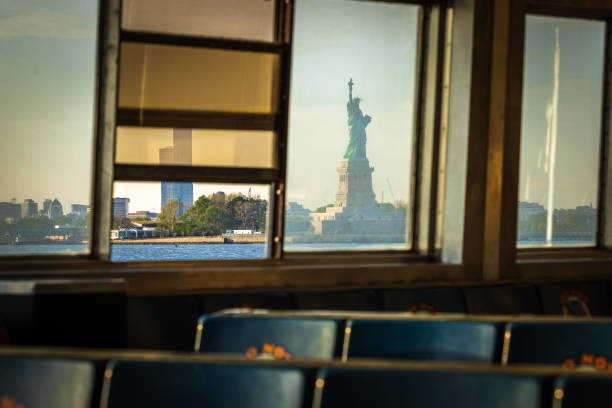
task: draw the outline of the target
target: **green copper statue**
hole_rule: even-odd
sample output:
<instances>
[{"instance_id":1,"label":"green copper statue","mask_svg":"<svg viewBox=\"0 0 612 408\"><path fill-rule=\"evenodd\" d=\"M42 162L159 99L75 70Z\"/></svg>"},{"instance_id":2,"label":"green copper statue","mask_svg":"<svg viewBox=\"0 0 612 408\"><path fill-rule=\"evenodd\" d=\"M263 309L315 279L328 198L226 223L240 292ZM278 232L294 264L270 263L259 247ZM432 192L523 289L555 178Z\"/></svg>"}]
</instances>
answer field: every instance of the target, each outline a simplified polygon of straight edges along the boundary
<instances>
[{"instance_id":1,"label":"green copper statue","mask_svg":"<svg viewBox=\"0 0 612 408\"><path fill-rule=\"evenodd\" d=\"M367 141L365 129L372 119L368 114L364 116L359 106L360 102L360 98L352 98L352 91L353 83L352 79L348 82L349 90L349 100L347 104L349 136L349 143L343 158L346 160L367 160L366 153L366 141Z\"/></svg>"}]
</instances>

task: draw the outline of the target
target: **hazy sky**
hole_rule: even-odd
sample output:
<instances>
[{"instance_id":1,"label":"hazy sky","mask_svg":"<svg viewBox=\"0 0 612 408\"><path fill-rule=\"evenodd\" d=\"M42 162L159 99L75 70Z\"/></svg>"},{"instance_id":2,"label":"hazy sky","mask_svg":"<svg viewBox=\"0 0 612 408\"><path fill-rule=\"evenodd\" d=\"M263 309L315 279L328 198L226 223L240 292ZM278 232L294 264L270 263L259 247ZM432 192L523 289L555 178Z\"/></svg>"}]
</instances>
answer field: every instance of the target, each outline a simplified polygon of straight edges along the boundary
<instances>
[{"instance_id":1,"label":"hazy sky","mask_svg":"<svg viewBox=\"0 0 612 408\"><path fill-rule=\"evenodd\" d=\"M381 191L385 189L385 201L392 201L387 179L391 185L395 199L407 201L409 188L411 155L414 78L418 8L414 6L335 0L303 0L296 3L296 15L293 54L287 192L289 201L297 201L311 209L334 202L338 187L338 176L336 169L340 164L348 142L347 114L348 88L347 83L351 77L354 82L354 96L362 97L361 106L363 113L372 116L372 121L367 128L367 155L373 168L373 186L377 199L381 200Z\"/></svg>"},{"instance_id":2,"label":"hazy sky","mask_svg":"<svg viewBox=\"0 0 612 408\"><path fill-rule=\"evenodd\" d=\"M7 201L14 197L21 203L27 197L40 203L46 198L58 198L67 209L71 203L88 204L90 197L94 79L97 0L0 0L0 142L0 201Z\"/></svg>"},{"instance_id":3,"label":"hazy sky","mask_svg":"<svg viewBox=\"0 0 612 408\"><path fill-rule=\"evenodd\" d=\"M548 194L548 174L544 171L547 121L546 116L547 105L552 96L555 41L555 27L559 27L560 59L558 129L555 182L555 208L573 208L579 205L597 204L597 193L601 120L605 23L592 21L530 16L527 20L523 104L523 116L521 150L521 172L519 196L521 201L531 201L546 205Z\"/></svg>"}]
</instances>

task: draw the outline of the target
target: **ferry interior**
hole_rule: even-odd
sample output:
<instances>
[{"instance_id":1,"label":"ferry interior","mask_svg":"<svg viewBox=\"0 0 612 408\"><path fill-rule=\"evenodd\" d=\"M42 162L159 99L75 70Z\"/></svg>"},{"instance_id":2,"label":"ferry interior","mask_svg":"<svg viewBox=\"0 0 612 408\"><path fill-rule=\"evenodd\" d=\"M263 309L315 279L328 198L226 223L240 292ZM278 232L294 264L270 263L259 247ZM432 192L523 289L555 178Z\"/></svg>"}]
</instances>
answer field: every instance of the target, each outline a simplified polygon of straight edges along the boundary
<instances>
[{"instance_id":1,"label":"ferry interior","mask_svg":"<svg viewBox=\"0 0 612 408\"><path fill-rule=\"evenodd\" d=\"M612 114L612 0L65 0L49 2L8 0L0 3L1 172L0 221L0 408L247 407L441 407L567 408L609 406L612 383L612 214L611 118Z\"/></svg>"}]
</instances>

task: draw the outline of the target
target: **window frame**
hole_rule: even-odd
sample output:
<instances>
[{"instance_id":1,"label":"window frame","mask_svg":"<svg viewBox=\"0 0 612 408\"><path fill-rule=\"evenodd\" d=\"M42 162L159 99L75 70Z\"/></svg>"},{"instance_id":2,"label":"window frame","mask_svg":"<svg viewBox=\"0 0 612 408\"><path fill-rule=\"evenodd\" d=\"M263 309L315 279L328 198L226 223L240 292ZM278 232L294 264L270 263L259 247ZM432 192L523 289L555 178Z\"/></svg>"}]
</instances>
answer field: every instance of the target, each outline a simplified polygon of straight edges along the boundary
<instances>
[{"instance_id":1,"label":"window frame","mask_svg":"<svg viewBox=\"0 0 612 408\"><path fill-rule=\"evenodd\" d=\"M597 259L608 258L612 261L612 254L610 250L612 242L612 224L606 228L606 215L607 209L610 205L606 196L612 176L612 170L608 161L610 145L610 127L612 116L611 106L612 90L610 83L612 79L612 6L603 3L593 2L599 8L594 9L578 4L572 4L566 0L528 0L522 19L526 20L528 15L591 20L605 23L604 63L602 81L601 125L599 146L598 199L595 244L591 246L577 247L517 247L516 261L525 261L545 258L555 260L578 258L593 258Z\"/></svg>"},{"instance_id":2,"label":"window frame","mask_svg":"<svg viewBox=\"0 0 612 408\"><path fill-rule=\"evenodd\" d=\"M268 260L323 258L329 261L347 262L356 257L365 260L383 257L421 262L435 259L433 247L436 217L437 169L439 128L435 124L439 116L442 49L446 0L384 0L385 2L417 5L422 7L418 40L415 123L413 135L413 162L409 234L413 244L408 250L354 251L339 251L304 253L283 252L283 243L288 121L288 108L292 45L293 2L289 0L276 0L275 25L275 42L239 40L125 30L121 28L122 0L99 0L94 128L95 147L92 174L92 205L94 209L90 227L90 250L88 254L68 255L28 255L1 257L0 262L11 266L14 259L24 258L35 263L50 261L69 264L83 260L106 261L110 259L110 230L112 207L112 190L114 181L154 181L243 182L269 184L272 192L269 209L268 248ZM195 115L184 112L137 112L133 109L118 108L118 93L120 49L121 42L130 42L278 53L281 57L279 110L276 114L231 114L215 112ZM236 128L240 129L276 131L277 169L172 166L127 165L114 163L115 133L117 126L143 125L148 126ZM424 102L429 103L428 110L433 110L431 144L425 160L421 160L423 151ZM424 170L432 173L431 193L428 201L422 200L422 190L430 188L419 183ZM426 76L428 60L435 60L436 67L435 75ZM419 249L416 244L419 239L428 243ZM434 52L428 49L430 36L433 44ZM437 20L431 25L432 9ZM419 223L426 227L419 235ZM204 267L209 261L200 261ZM424 169L422 161L429 167Z\"/></svg>"},{"instance_id":3,"label":"window frame","mask_svg":"<svg viewBox=\"0 0 612 408\"><path fill-rule=\"evenodd\" d=\"M606 127L610 127L610 112L608 108L610 99L610 79L612 4L603 0L593 0L587 4L563 0L501 0L504 10L498 18L506 20L494 26L500 31L495 41L504 45L498 60L505 61L508 72L503 75L508 83L503 88L492 91L491 106L497 96L503 115L496 117L491 115L491 124L501 126L489 133L489 145L487 197L485 239L486 244L483 253L483 278L488 279L573 279L587 276L605 277L612 263L611 243L607 236L612 233L612 229L605 230L604 224L606 209L602 201L606 197L602 192L612 176L607 160L607 148L603 148L608 142ZM596 247L517 248L517 237L520 146L524 52L525 21L527 14L600 20L607 23L606 36L605 61L602 125L599 191L598 226ZM496 176L498 180L491 182Z\"/></svg>"},{"instance_id":4,"label":"window frame","mask_svg":"<svg viewBox=\"0 0 612 408\"><path fill-rule=\"evenodd\" d=\"M566 0L513 0L395 1L401 3L422 5L426 9L466 8L470 16L456 12L453 27L453 60L465 44L472 44L462 68L472 78L481 78L484 84L467 86L463 97L451 86L449 109L458 103L468 104L470 110L467 155L468 168L464 185L445 185L446 190L465 190L464 201L458 203L465 217L452 221L462 227L456 231L442 230L442 253L431 245L415 247L414 252L320 253L310 256L238 261L193 261L121 263L108 263L110 222L114 160L113 134L116 115L116 81L118 53L112 44L118 44L120 0L100 0L98 35L95 138L96 149L93 170L92 202L95 209L90 226L91 254L69 255L8 256L0 258L0 276L10 279L120 277L128 279L130 293L177 293L225 290L243 290L315 288L341 289L410 286L418 282L521 281L591 278L608 278L612 259L612 227L605 228L605 206L601 205L599 219L602 245L594 248L535 248L516 250L519 144L516 127L521 115L524 20L527 13L566 17L605 19L608 23L606 73L612 79L610 59L612 7L608 0L591 0L587 4ZM439 102L441 80L441 58L445 32L432 24L424 35L439 46L435 53L430 46L423 57L424 74L436 71L423 82L426 105L432 103L431 94L438 95L432 100ZM419 217L414 216L419 241L432 242L431 230L436 230L436 210L448 211L433 198L420 185ZM429 164L432 143L446 145L445 132L439 129L425 134L419 149L422 159L421 174L437 175L438 168L444 168L449 163ZM425 128L433 122L435 129L440 123L440 115L428 106L422 110L436 119L423 119ZM459 258L447 260L443 253L449 249L458 251ZM605 179L611 179L612 171L609 164ZM605 92L608 102L612 95L608 85ZM606 112L606 123L609 128L610 113ZM440 177L438 185L443 186L446 178ZM426 139L436 133L439 139ZM477 25L480 37L473 31ZM429 35L436 30L437 38ZM277 199L283 206L285 199Z\"/></svg>"},{"instance_id":5,"label":"window frame","mask_svg":"<svg viewBox=\"0 0 612 408\"><path fill-rule=\"evenodd\" d=\"M276 114L255 115L251 114L230 114L219 112L196 114L186 112L146 111L117 108L115 126L146 126L220 128L237 128L247 130L274 130L277 136L277 169L271 169L188 166L166 166L113 164L113 181L173 181L247 183L267 184L271 186L271 197L269 201L269 225L267 233L267 259L314 259L322 256L328 260L342 262L356 256L365 260L383 256L406 259L408 254L413 261L431 260L433 251L430 245L425 254L416 251L415 246L406 250L295 252L283 251L284 235L284 219L287 152L289 88L291 69L293 23L294 11L293 2L278 0L276 4L276 42L271 43L243 40L235 40L122 30L116 42L135 42L223 49L278 53L281 57L279 109ZM410 223L412 227L410 233L412 242L416 242L418 230L413 221L417 219L419 208L417 204L421 187L418 183L421 169L420 155L423 110L422 103L416 103L413 160ZM418 75L417 84L418 100L423 102L425 62L423 53L428 35L423 35L428 24L431 7L426 5L429 1L389 1L388 2L423 5L419 30L419 52L417 58ZM98 259L108 260L110 252L96 251ZM434 165L432 172L437 183L437 170ZM111 246L100 239L99 246ZM118 0L108 0L117 3L116 7L122 7ZM202 267L211 262L202 260ZM428 215L435 214L430 206ZM437 157L437 151L433 150L431 155ZM437 96L435 107L439 105Z\"/></svg>"}]
</instances>

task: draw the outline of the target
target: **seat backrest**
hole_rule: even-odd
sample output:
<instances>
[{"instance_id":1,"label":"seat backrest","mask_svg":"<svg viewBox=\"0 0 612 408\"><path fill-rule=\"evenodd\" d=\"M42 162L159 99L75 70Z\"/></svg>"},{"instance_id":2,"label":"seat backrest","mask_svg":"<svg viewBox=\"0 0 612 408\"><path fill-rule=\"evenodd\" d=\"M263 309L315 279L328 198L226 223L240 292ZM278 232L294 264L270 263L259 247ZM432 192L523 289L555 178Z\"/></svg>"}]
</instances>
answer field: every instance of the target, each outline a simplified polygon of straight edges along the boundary
<instances>
[{"instance_id":1,"label":"seat backrest","mask_svg":"<svg viewBox=\"0 0 612 408\"><path fill-rule=\"evenodd\" d=\"M554 408L572 408L595 407L602 407L609 406L610 402L610 390L612 387L612 378L594 377L583 376L579 377L563 376L556 381L554 395Z\"/></svg>"},{"instance_id":2,"label":"seat backrest","mask_svg":"<svg viewBox=\"0 0 612 408\"><path fill-rule=\"evenodd\" d=\"M600 370L608 370L608 365L612 363L612 323L596 322L512 322L507 324L505 338L503 362L510 364L557 364L569 368L584 366L596 368Z\"/></svg>"},{"instance_id":3,"label":"seat backrest","mask_svg":"<svg viewBox=\"0 0 612 408\"><path fill-rule=\"evenodd\" d=\"M94 362L75 360L35 357L27 357L2 355L0 359L0 407L47 408L88 408L93 405L92 400L94 396L95 378Z\"/></svg>"},{"instance_id":4,"label":"seat backrest","mask_svg":"<svg viewBox=\"0 0 612 408\"><path fill-rule=\"evenodd\" d=\"M234 353L245 355L250 358L271 358L289 360L293 358L307 358L330 359L339 355L341 342L340 337L342 320L338 319L291 317L276 317L254 316L203 316L198 325L198 332L196 338L196 351L205 352Z\"/></svg>"},{"instance_id":5,"label":"seat backrest","mask_svg":"<svg viewBox=\"0 0 612 408\"><path fill-rule=\"evenodd\" d=\"M161 407L239 407L244 408L275 407L302 408L305 396L305 390L311 388L307 380L307 371L301 368L266 365L244 364L228 364L197 362L155 361L112 361L108 366L102 399L101 408L146 407L150 408Z\"/></svg>"},{"instance_id":6,"label":"seat backrest","mask_svg":"<svg viewBox=\"0 0 612 408\"><path fill-rule=\"evenodd\" d=\"M503 329L503 323L485 321L400 319L394 320L381 319L377 320L355 319L347 321L347 337L344 343L343 358L368 358L455 361L491 363L499 360L501 347L501 336Z\"/></svg>"},{"instance_id":7,"label":"seat backrest","mask_svg":"<svg viewBox=\"0 0 612 408\"><path fill-rule=\"evenodd\" d=\"M550 403L552 380L544 377L500 373L432 370L366 369L327 368L320 371L315 384L314 407L350 407L354 408L367 407L385 408L389 407L436 408L490 407L503 408L542 408Z\"/></svg>"}]
</instances>

